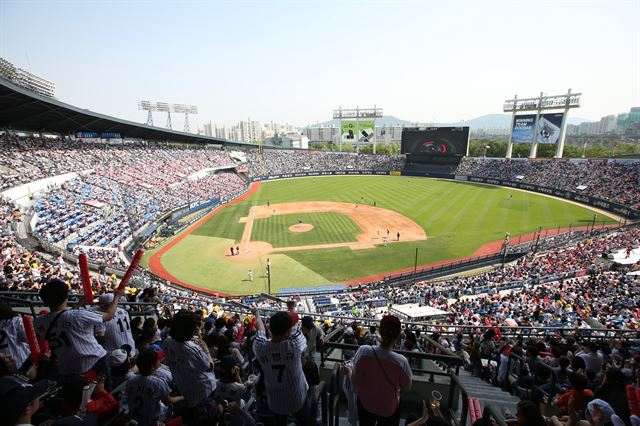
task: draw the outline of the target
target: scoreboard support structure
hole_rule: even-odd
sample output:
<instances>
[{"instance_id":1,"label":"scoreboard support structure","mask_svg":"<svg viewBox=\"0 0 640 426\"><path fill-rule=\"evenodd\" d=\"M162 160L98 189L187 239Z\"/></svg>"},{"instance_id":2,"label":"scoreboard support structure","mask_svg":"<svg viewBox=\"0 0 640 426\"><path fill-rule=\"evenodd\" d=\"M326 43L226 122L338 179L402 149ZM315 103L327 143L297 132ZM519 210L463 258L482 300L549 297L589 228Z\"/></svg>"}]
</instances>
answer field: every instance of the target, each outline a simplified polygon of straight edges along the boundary
<instances>
[{"instance_id":1,"label":"scoreboard support structure","mask_svg":"<svg viewBox=\"0 0 640 426\"><path fill-rule=\"evenodd\" d=\"M512 158L513 142L513 132L515 125L518 112L536 112L531 139L531 148L529 158L536 158L538 146L537 135L537 131L541 115L543 111L564 109L560 129L560 133L556 145L555 158L562 158L566 136L567 121L569 109L580 107L581 93L572 93L569 88L567 93L562 95L545 96L542 91L538 97L518 99L516 94L513 99L505 101L503 107L503 112L512 112L512 117L509 136L509 140L505 157Z\"/></svg>"}]
</instances>

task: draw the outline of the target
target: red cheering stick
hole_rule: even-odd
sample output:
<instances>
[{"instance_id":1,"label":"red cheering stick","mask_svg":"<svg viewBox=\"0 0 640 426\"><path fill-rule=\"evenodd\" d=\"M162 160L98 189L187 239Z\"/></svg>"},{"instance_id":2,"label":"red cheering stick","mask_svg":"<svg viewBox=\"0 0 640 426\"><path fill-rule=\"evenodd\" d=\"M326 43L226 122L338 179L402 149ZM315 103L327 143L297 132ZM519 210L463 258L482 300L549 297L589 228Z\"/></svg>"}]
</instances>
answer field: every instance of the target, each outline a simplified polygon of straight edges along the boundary
<instances>
[{"instance_id":1,"label":"red cheering stick","mask_svg":"<svg viewBox=\"0 0 640 426\"><path fill-rule=\"evenodd\" d=\"M38 360L41 355L40 346L38 342L33 324L33 320L31 316L27 315L23 315L23 324L25 333L29 347L30 348L32 361L34 365L37 364Z\"/></svg>"},{"instance_id":2,"label":"red cheering stick","mask_svg":"<svg viewBox=\"0 0 640 426\"><path fill-rule=\"evenodd\" d=\"M87 257L85 253L79 253L79 264L82 284L83 288L84 296L85 303L92 304L93 302L93 291L91 285L91 279L89 273Z\"/></svg>"},{"instance_id":3,"label":"red cheering stick","mask_svg":"<svg viewBox=\"0 0 640 426\"><path fill-rule=\"evenodd\" d=\"M629 408L632 415L640 415L640 405L638 404L638 400L636 390L632 385L627 385L625 388L626 390Z\"/></svg>"},{"instance_id":4,"label":"red cheering stick","mask_svg":"<svg viewBox=\"0 0 640 426\"><path fill-rule=\"evenodd\" d=\"M135 271L143 254L143 249L138 249L135 254L128 269L125 274L117 288L117 290L123 290L127 285L131 277Z\"/></svg>"}]
</instances>

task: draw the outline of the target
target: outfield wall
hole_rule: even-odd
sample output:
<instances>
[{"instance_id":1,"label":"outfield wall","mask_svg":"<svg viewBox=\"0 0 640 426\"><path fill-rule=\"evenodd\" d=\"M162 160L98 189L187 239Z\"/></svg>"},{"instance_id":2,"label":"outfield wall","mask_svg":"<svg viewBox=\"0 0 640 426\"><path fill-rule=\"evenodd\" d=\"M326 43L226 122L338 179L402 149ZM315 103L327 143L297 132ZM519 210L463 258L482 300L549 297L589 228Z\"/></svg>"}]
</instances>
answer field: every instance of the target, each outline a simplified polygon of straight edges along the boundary
<instances>
[{"instance_id":1,"label":"outfield wall","mask_svg":"<svg viewBox=\"0 0 640 426\"><path fill-rule=\"evenodd\" d=\"M578 193L526 183L495 179L471 176L437 173L409 171L402 171L402 176L423 177L436 178L487 184L522 189L543 194L547 194L585 204L594 207L609 211L629 219L635 220L640 219L640 211L621 204ZM305 172L252 177L251 181L265 181L289 178L323 176L362 175L394 175L393 171L351 170L339 171Z\"/></svg>"},{"instance_id":2,"label":"outfield wall","mask_svg":"<svg viewBox=\"0 0 640 426\"><path fill-rule=\"evenodd\" d=\"M308 172L291 173L251 177L251 181L265 181L272 180L289 178L306 177L329 176L358 175L388 175L392 172L386 171L358 170L345 170L341 171L330 171Z\"/></svg>"}]
</instances>

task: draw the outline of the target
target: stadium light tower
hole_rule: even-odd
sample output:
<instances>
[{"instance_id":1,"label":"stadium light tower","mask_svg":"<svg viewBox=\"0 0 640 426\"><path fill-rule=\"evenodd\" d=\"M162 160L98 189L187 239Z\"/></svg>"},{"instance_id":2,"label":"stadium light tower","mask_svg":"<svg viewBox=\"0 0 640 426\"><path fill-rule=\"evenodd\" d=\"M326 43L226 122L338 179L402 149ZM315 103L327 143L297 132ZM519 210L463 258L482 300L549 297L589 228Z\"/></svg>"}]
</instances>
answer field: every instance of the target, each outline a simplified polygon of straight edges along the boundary
<instances>
[{"instance_id":1,"label":"stadium light tower","mask_svg":"<svg viewBox=\"0 0 640 426\"><path fill-rule=\"evenodd\" d=\"M196 105L173 104L173 108L174 112L179 113L185 113L185 117L184 132L190 132L188 119L189 114L198 114L198 109Z\"/></svg>"},{"instance_id":2,"label":"stadium light tower","mask_svg":"<svg viewBox=\"0 0 640 426\"><path fill-rule=\"evenodd\" d=\"M170 104L165 102L158 102L154 105L156 105L157 111L163 112L167 112L167 117L166 128L171 129L172 129L171 117L170 113L171 111Z\"/></svg>"},{"instance_id":3,"label":"stadium light tower","mask_svg":"<svg viewBox=\"0 0 640 426\"><path fill-rule=\"evenodd\" d=\"M148 111L147 121L146 125L153 126L153 120L152 111L157 111L157 107L156 103L153 103L149 101L140 100L142 101L138 101L138 109L141 110Z\"/></svg>"}]
</instances>

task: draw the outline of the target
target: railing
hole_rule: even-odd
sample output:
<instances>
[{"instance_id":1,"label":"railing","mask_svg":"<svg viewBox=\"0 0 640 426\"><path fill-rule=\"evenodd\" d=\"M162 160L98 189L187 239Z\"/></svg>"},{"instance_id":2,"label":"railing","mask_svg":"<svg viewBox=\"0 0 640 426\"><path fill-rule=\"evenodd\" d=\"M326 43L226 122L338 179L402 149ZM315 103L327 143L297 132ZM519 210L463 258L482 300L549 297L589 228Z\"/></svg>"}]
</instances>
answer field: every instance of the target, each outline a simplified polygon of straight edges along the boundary
<instances>
[{"instance_id":1,"label":"railing","mask_svg":"<svg viewBox=\"0 0 640 426\"><path fill-rule=\"evenodd\" d=\"M462 359L456 355L417 352L413 352L394 350L395 353L405 356L410 363L412 372L418 375L428 376L429 383L435 383L435 376L449 378L448 393L444 412L454 421L456 425L462 426L466 425L468 408L468 395L464 387L457 377L458 369L463 363ZM336 350L349 350L355 352L359 347L358 345L348 344L331 341L340 338L342 334L342 330L327 336L329 341L325 341L321 353L321 366L324 367L326 362L334 362L341 366L343 359L341 358L326 356ZM429 360L441 364L445 364L447 367L445 371L426 370L413 366L414 361ZM457 405L457 392L462 400L461 419L456 418L454 409Z\"/></svg>"},{"instance_id":2,"label":"railing","mask_svg":"<svg viewBox=\"0 0 640 426\"><path fill-rule=\"evenodd\" d=\"M406 283L414 280L421 280L447 272L459 269L468 266L479 266L483 264L491 264L503 262L513 262L527 253L510 253L506 256L496 253L486 255L454 261L443 264L411 271L385 276L383 279L386 284Z\"/></svg>"},{"instance_id":3,"label":"railing","mask_svg":"<svg viewBox=\"0 0 640 426\"><path fill-rule=\"evenodd\" d=\"M41 309L45 307L37 293L27 292L0 292L0 299L8 303L12 307L28 309L30 315L36 317ZM134 302L122 301L117 304L124 307L131 316L141 316L145 317L154 316L158 317L159 313L157 309L158 304L146 302ZM73 306L83 296L76 294L69 294L69 306Z\"/></svg>"},{"instance_id":4,"label":"railing","mask_svg":"<svg viewBox=\"0 0 640 426\"><path fill-rule=\"evenodd\" d=\"M423 334L438 333L442 336L455 336L460 333L464 335L474 335L481 334L490 329L499 328L503 337L544 337L552 335L579 337L583 340L602 340L613 339L640 340L640 331L634 330L579 328L574 327L568 328L542 326L466 325L426 322L402 321L406 326L419 329ZM380 320L376 318L352 317L312 313L304 313L318 321L330 320L337 324L349 324L356 322L364 326L379 325ZM228 312L244 315L251 313L251 307L235 302L226 302L222 300L211 299L213 302ZM44 306L36 292L0 292L1 297L17 298L37 300L37 302L31 302L36 306ZM139 307L150 306L157 307L157 304L140 302L121 302L122 305L141 306ZM188 297L175 296L176 299L193 300L200 306L201 300ZM261 313L276 313L278 309L260 308ZM74 302L82 295L76 294L70 294L69 299ZM432 341L434 345L439 343Z\"/></svg>"}]
</instances>

